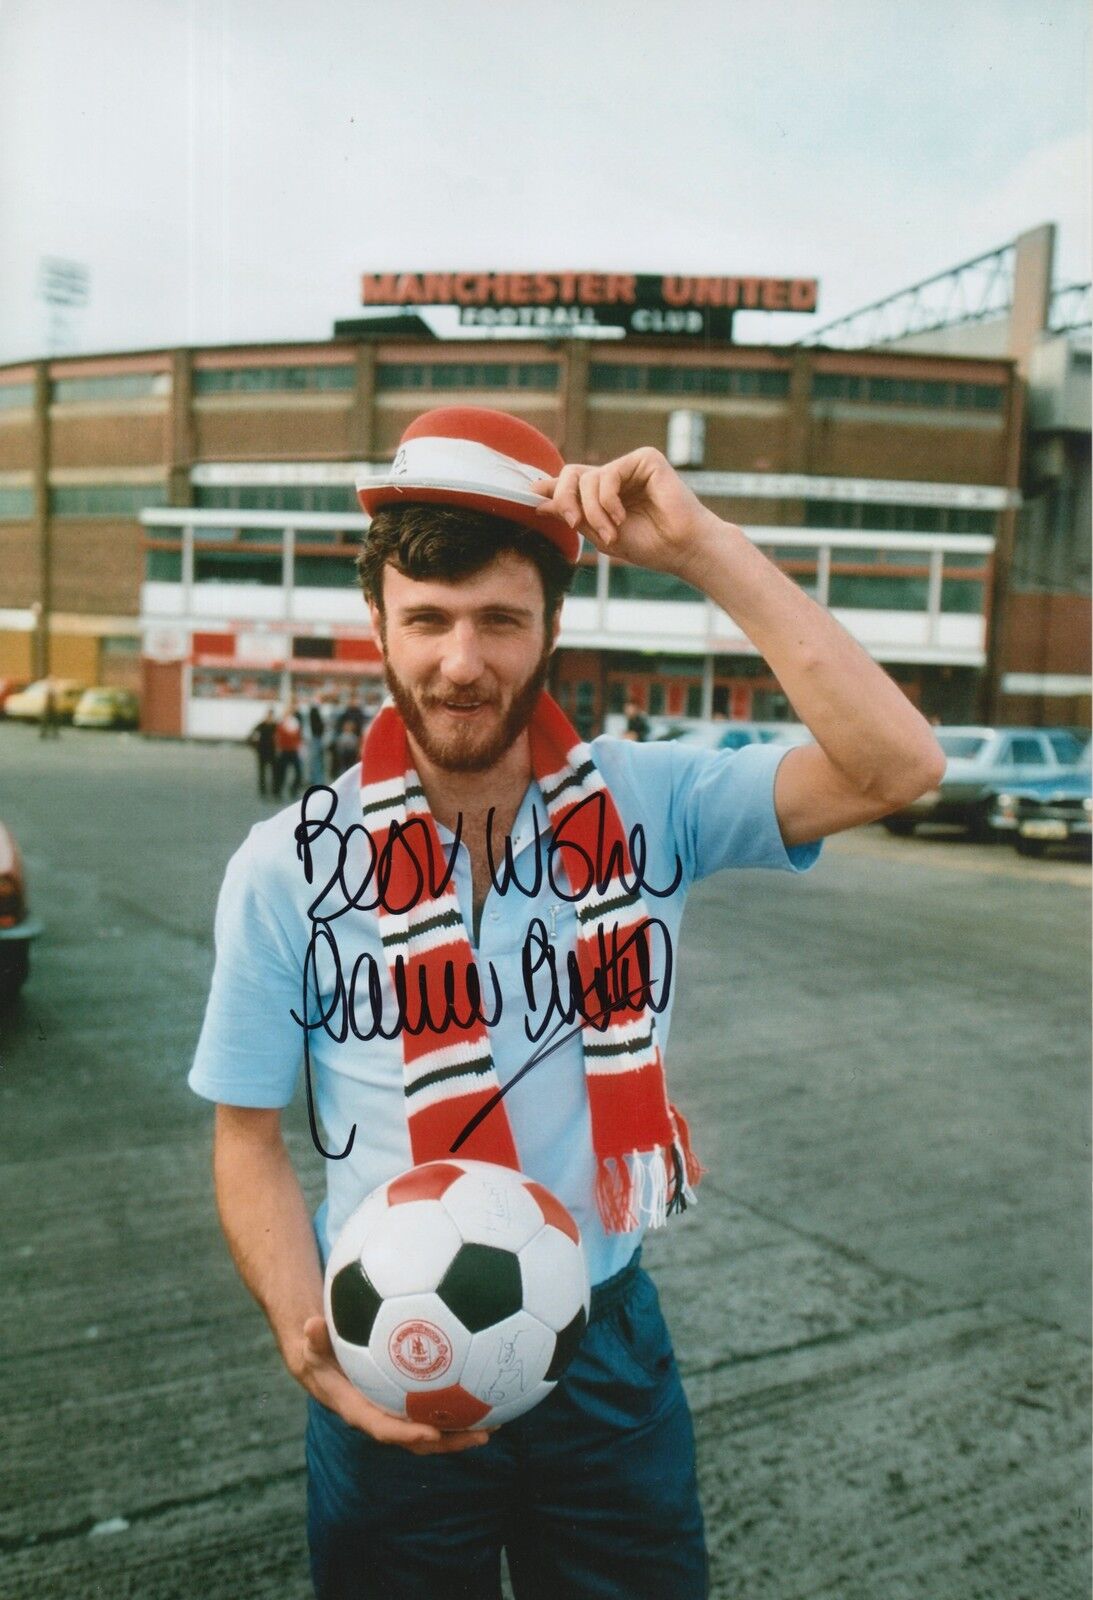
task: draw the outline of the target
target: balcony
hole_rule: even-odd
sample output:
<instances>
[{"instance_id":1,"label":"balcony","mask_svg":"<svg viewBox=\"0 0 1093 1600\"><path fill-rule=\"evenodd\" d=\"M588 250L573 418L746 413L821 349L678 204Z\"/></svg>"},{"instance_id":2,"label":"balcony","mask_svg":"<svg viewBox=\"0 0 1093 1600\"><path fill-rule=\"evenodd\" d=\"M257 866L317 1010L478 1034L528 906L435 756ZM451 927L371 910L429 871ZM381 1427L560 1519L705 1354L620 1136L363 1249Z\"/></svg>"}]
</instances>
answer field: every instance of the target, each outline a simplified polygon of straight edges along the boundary
<instances>
[{"instance_id":1,"label":"balcony","mask_svg":"<svg viewBox=\"0 0 1093 1600\"><path fill-rule=\"evenodd\" d=\"M366 520L354 514L152 509L142 515L146 538L146 578L141 591L141 617L147 627L168 623L185 629L264 623L297 633L347 627L369 633L367 615L353 570L353 552ZM984 664L992 536L763 526L747 528L748 536L880 661L978 666ZM733 621L707 598L673 579L599 558L596 563L594 592L568 597L563 611L561 646L706 655L755 654L754 648Z\"/></svg>"}]
</instances>

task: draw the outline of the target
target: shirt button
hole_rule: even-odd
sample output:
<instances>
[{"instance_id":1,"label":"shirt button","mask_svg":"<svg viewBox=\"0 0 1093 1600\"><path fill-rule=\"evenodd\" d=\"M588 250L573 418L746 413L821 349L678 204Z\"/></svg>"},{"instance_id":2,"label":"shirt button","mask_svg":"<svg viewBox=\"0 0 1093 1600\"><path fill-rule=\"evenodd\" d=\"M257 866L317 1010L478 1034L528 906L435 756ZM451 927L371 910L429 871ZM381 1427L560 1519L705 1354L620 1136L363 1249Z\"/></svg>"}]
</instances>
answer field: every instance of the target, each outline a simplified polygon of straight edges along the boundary
<instances>
[{"instance_id":1,"label":"shirt button","mask_svg":"<svg viewBox=\"0 0 1093 1600\"><path fill-rule=\"evenodd\" d=\"M495 922L499 920L499 914L495 912L489 914L489 920Z\"/></svg>"}]
</instances>

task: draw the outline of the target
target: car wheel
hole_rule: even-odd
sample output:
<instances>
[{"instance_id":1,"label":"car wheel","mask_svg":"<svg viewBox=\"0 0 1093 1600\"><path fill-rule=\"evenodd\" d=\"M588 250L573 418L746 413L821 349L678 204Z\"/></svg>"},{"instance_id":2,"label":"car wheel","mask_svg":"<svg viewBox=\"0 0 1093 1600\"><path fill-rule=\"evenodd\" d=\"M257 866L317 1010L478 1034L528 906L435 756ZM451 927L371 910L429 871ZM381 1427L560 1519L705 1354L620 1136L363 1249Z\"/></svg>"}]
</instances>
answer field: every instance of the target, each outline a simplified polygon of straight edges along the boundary
<instances>
[{"instance_id":1,"label":"car wheel","mask_svg":"<svg viewBox=\"0 0 1093 1600\"><path fill-rule=\"evenodd\" d=\"M909 836L913 834L916 825L913 819L896 816L890 816L882 820L884 828L891 834L895 836Z\"/></svg>"},{"instance_id":2,"label":"car wheel","mask_svg":"<svg viewBox=\"0 0 1093 1600\"><path fill-rule=\"evenodd\" d=\"M991 827L989 816L989 808L985 806L979 806L974 809L969 816L967 827L969 838L976 842L985 843L994 842L997 837L996 831Z\"/></svg>"},{"instance_id":3,"label":"car wheel","mask_svg":"<svg viewBox=\"0 0 1093 1600\"><path fill-rule=\"evenodd\" d=\"M1044 841L1025 837L1018 834L1015 840L1015 850L1021 855L1029 857L1040 857L1045 854L1046 846Z\"/></svg>"},{"instance_id":4,"label":"car wheel","mask_svg":"<svg viewBox=\"0 0 1093 1600\"><path fill-rule=\"evenodd\" d=\"M29 975L30 965L30 953L28 944L14 945L0 960L0 1003L8 1003L14 1000Z\"/></svg>"}]
</instances>

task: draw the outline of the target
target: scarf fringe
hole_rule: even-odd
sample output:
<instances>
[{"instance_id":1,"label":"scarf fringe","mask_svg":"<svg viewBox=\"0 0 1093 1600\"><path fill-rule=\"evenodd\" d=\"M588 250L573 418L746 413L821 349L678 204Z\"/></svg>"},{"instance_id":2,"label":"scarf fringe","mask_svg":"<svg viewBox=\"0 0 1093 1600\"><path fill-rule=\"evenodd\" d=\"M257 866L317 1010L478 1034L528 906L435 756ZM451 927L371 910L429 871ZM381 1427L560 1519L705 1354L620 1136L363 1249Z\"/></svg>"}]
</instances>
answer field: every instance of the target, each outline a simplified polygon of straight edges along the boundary
<instances>
[{"instance_id":1,"label":"scarf fringe","mask_svg":"<svg viewBox=\"0 0 1093 1600\"><path fill-rule=\"evenodd\" d=\"M694 1188L703 1170L689 1150L674 1143L666 1148L658 1145L648 1152L635 1152L601 1159L597 1166L596 1197L599 1214L606 1231L610 1233L626 1233L641 1227L650 1229L664 1227L669 1216L685 1211L688 1205L697 1203Z\"/></svg>"}]
</instances>

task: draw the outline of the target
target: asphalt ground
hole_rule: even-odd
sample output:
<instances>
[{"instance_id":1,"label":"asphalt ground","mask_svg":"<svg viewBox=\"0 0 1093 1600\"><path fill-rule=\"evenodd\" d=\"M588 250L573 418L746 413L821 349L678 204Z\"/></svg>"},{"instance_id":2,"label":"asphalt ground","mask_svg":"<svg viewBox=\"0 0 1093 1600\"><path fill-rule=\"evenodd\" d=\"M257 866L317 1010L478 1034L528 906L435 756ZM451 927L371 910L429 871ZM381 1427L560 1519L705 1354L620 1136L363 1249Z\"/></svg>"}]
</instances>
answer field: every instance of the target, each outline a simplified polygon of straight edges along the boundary
<instances>
[{"instance_id":1,"label":"asphalt ground","mask_svg":"<svg viewBox=\"0 0 1093 1600\"><path fill-rule=\"evenodd\" d=\"M1031 859L946 836L897 840L872 827L832 839L812 874L725 873L694 890L685 925L671 1055L672 1080L709 1170L699 1206L647 1244L694 1410L716 1600L1084 1600L1089 1593L1089 865ZM23 845L34 908L47 924L23 1000L0 1031L0 1416L0 1595L5 1600L305 1600L301 1394L283 1372L262 1318L238 1282L217 1229L209 1179L210 1112L184 1085L211 966L211 912L224 863L263 805L246 751L68 731L55 744L0 722L0 811ZM297 1105L290 1137L312 1195L323 1176Z\"/></svg>"}]
</instances>

